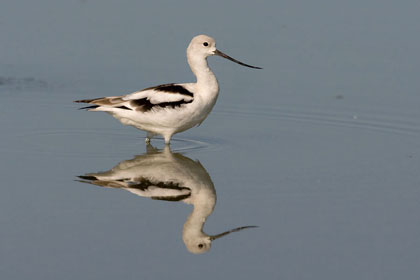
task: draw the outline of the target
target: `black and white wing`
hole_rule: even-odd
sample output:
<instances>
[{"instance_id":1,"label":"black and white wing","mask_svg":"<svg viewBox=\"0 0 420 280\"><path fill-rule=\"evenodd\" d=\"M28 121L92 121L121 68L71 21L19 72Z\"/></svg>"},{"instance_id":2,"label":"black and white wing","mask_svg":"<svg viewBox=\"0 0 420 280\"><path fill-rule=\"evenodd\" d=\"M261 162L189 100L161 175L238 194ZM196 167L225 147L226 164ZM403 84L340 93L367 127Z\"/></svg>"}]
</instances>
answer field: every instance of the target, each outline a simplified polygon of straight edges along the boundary
<instances>
[{"instance_id":1,"label":"black and white wing","mask_svg":"<svg viewBox=\"0 0 420 280\"><path fill-rule=\"evenodd\" d=\"M189 84L165 84L149 88L127 95L122 98L125 101L130 101L130 107L135 110L145 112L157 108L167 108L165 107L174 108L179 107L184 104L187 104L192 102L194 98L193 92L190 91L192 86Z\"/></svg>"},{"instance_id":2,"label":"black and white wing","mask_svg":"<svg viewBox=\"0 0 420 280\"><path fill-rule=\"evenodd\" d=\"M84 103L95 104L92 106L81 108L92 110L97 109L99 110L107 108L114 108L146 112L154 109L163 108L175 108L192 102L194 98L193 90L194 84L164 84L158 86L147 88L137 92L122 96L107 97L92 99L74 101Z\"/></svg>"},{"instance_id":3,"label":"black and white wing","mask_svg":"<svg viewBox=\"0 0 420 280\"><path fill-rule=\"evenodd\" d=\"M191 196L191 188L183 187L180 182L170 181L161 181L144 177L132 178L111 178L108 176L104 176L100 173L92 173L81 176L77 176L80 178L79 182L88 183L94 185L111 188L121 188L139 196L146 197L156 200L175 201L181 201ZM107 175L108 172L102 173Z\"/></svg>"}]
</instances>

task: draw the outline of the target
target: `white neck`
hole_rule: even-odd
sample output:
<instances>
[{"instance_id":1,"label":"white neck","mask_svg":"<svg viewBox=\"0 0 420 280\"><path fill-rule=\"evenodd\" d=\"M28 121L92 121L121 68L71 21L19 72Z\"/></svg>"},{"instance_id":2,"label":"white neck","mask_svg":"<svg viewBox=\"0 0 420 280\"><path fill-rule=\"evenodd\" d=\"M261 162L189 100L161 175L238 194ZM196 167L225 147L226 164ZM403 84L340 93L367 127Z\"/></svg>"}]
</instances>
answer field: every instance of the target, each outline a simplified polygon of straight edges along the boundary
<instances>
[{"instance_id":1,"label":"white neck","mask_svg":"<svg viewBox=\"0 0 420 280\"><path fill-rule=\"evenodd\" d=\"M210 189L207 191L203 191L203 193L197 197L194 198L193 205L193 211L188 217L184 225L183 230L183 237L184 241L190 239L195 239L200 236L208 236L203 232L203 228L207 218L213 212L216 202L216 198L214 190Z\"/></svg>"},{"instance_id":2,"label":"white neck","mask_svg":"<svg viewBox=\"0 0 420 280\"><path fill-rule=\"evenodd\" d=\"M209 67L206 58L202 56L199 56L187 55L188 62L190 66L192 71L196 77L197 79L197 84L201 87L211 89L211 91L217 94L218 92L218 84L217 80L215 76Z\"/></svg>"},{"instance_id":3,"label":"white neck","mask_svg":"<svg viewBox=\"0 0 420 280\"><path fill-rule=\"evenodd\" d=\"M201 201L197 203L194 203L194 207L192 212L187 219L184 225L184 230L183 234L188 236L189 235L196 235L203 234L202 229L203 231L204 224L207 218L212 212L216 203L215 198L211 197L208 201Z\"/></svg>"}]
</instances>

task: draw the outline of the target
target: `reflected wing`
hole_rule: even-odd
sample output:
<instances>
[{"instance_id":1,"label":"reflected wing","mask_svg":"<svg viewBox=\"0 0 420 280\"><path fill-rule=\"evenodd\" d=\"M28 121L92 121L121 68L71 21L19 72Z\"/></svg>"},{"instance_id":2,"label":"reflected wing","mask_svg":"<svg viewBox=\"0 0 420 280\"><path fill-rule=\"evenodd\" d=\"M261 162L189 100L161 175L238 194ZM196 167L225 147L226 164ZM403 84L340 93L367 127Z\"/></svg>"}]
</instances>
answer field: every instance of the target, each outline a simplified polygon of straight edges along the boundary
<instances>
[{"instance_id":1,"label":"reflected wing","mask_svg":"<svg viewBox=\"0 0 420 280\"><path fill-rule=\"evenodd\" d=\"M112 179L101 178L101 176L92 173L81 176L77 176L82 180L77 180L80 182L87 183L99 186L113 188L119 188L124 189L134 194L144 197L146 197L157 200L174 201L180 201L191 196L191 189L180 185L179 183L173 182L154 181L143 177L132 179L128 178Z\"/></svg>"}]
</instances>

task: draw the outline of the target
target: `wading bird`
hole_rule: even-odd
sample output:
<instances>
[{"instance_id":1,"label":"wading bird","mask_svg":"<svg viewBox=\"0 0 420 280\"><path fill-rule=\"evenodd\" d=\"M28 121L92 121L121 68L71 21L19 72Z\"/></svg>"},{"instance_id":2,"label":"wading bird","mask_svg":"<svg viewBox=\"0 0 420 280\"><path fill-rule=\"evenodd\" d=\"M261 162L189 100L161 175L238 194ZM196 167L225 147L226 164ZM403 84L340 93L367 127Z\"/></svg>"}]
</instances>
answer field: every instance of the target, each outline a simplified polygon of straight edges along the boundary
<instances>
[{"instance_id":1,"label":"wading bird","mask_svg":"<svg viewBox=\"0 0 420 280\"><path fill-rule=\"evenodd\" d=\"M151 138L157 135L161 135L164 139L166 144L170 143L172 135L189 129L202 123L209 114L214 106L218 97L219 89L217 79L209 67L207 61L207 57L214 55L220 56L227 59L244 66L257 69L261 68L243 63L231 57L216 49L216 43L214 39L205 35L198 35L192 39L187 49L187 59L192 71L198 80L195 83L167 84L160 85L144 89L127 95L107 97L92 99L79 100L75 102L92 104L90 106L82 108L91 111L103 111L108 113L120 121L123 125L130 125L147 132L146 143L149 143Z\"/></svg>"}]
</instances>

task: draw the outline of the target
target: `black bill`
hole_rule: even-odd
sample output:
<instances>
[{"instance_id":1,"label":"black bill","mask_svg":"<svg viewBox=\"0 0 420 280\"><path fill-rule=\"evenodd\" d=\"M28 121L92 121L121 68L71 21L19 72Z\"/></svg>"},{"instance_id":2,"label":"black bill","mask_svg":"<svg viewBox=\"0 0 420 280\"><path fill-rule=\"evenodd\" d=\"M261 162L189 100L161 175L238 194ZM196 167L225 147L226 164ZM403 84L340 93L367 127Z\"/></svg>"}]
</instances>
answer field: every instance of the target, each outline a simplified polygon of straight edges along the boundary
<instances>
[{"instance_id":1,"label":"black bill","mask_svg":"<svg viewBox=\"0 0 420 280\"><path fill-rule=\"evenodd\" d=\"M244 229L251 228L257 228L257 226L242 226L244 227L240 227L224 232L223 233L212 236L210 236L210 240L214 240L229 234L235 232L240 231ZM258 69L260 69L259 67Z\"/></svg>"},{"instance_id":2,"label":"black bill","mask_svg":"<svg viewBox=\"0 0 420 280\"><path fill-rule=\"evenodd\" d=\"M232 61L243 66L245 66L250 68L259 69L263 69L260 67L258 67L246 64L235 59L231 57L216 49L214 52L214 54L222 57Z\"/></svg>"}]
</instances>

